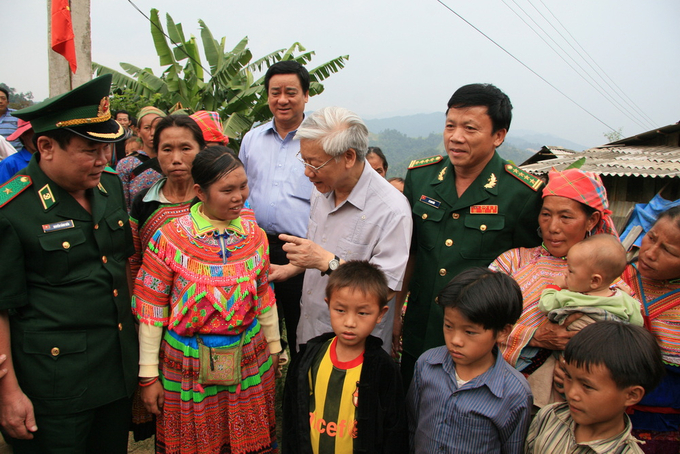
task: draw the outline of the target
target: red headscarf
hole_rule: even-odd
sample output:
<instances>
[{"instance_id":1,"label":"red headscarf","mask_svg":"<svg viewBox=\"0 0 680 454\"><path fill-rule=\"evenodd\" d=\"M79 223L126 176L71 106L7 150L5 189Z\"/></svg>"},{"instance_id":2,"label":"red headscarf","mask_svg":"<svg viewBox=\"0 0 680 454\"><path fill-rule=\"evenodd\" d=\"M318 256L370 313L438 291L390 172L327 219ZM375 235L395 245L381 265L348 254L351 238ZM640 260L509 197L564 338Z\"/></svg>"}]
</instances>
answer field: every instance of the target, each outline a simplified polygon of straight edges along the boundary
<instances>
[{"instance_id":1,"label":"red headscarf","mask_svg":"<svg viewBox=\"0 0 680 454\"><path fill-rule=\"evenodd\" d=\"M606 190L599 176L592 172L588 172L577 169L569 169L562 171L558 171L554 169L548 173L549 181L543 191L543 199L547 196L561 196L578 202L588 206L596 210L601 213L601 219L591 233L595 234L602 233L606 233L618 236L611 215Z\"/></svg>"},{"instance_id":2,"label":"red headscarf","mask_svg":"<svg viewBox=\"0 0 680 454\"><path fill-rule=\"evenodd\" d=\"M223 132L221 121L218 113L209 111L199 111L189 116L196 121L203 133L204 140L207 142L218 142L224 145L229 144L229 139Z\"/></svg>"}]
</instances>

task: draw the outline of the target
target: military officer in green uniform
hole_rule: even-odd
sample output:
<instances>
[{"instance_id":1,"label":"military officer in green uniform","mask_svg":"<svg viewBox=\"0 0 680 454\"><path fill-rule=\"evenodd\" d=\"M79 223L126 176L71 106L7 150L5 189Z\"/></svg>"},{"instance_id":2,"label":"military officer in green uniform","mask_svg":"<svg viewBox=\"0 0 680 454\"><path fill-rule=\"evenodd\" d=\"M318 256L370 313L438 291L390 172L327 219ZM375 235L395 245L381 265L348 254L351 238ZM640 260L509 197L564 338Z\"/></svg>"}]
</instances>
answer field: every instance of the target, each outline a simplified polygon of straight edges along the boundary
<instances>
[{"instance_id":1,"label":"military officer in green uniform","mask_svg":"<svg viewBox=\"0 0 680 454\"><path fill-rule=\"evenodd\" d=\"M415 361L426 350L444 344L443 331L443 311L436 303L436 297L445 284L463 270L477 266L486 267L499 255L509 249L522 246L537 246L540 242L537 232L541 181L503 160L495 151L503 142L510 125L512 108L509 98L495 86L487 84L473 84L459 88L449 100L443 137L448 158L437 156L411 162L405 183L404 193L411 204L414 226L411 254L407 271L410 276L410 296L402 330L403 338L402 372L407 387L412 377ZM395 331L399 324L395 319Z\"/></svg>"},{"instance_id":2,"label":"military officer in green uniform","mask_svg":"<svg viewBox=\"0 0 680 454\"><path fill-rule=\"evenodd\" d=\"M121 183L114 171L106 167L112 153L112 143L125 137L124 128L111 118L108 98L111 76L106 75L93 80L69 92L16 112L16 117L32 122L38 151L26 167L0 188L0 353L8 353L7 374L0 382L0 425L11 438L15 453L126 453L132 394L137 384L138 346L134 320L131 314L127 259L134 251Z\"/></svg>"}]
</instances>

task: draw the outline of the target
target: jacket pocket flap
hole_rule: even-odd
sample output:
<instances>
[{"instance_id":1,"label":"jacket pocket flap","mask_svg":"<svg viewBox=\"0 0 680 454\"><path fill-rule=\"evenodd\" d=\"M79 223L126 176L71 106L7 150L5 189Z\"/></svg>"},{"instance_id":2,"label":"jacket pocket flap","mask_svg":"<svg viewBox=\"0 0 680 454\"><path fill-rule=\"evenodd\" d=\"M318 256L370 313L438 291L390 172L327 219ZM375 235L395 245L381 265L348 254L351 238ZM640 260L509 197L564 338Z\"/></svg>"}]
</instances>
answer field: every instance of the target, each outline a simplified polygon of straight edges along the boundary
<instances>
[{"instance_id":1,"label":"jacket pocket flap","mask_svg":"<svg viewBox=\"0 0 680 454\"><path fill-rule=\"evenodd\" d=\"M77 229L71 229L59 232L53 232L45 234L39 237L39 242L44 251L56 251L60 250L67 251L71 248L85 242L85 238L84 234L80 229L76 228Z\"/></svg>"},{"instance_id":2,"label":"jacket pocket flap","mask_svg":"<svg viewBox=\"0 0 680 454\"><path fill-rule=\"evenodd\" d=\"M54 357L58 357L62 355L77 353L82 353L86 351L87 336L85 331L74 331L44 332L26 331L24 334L24 344L23 348L25 353L29 354L44 355Z\"/></svg>"}]
</instances>

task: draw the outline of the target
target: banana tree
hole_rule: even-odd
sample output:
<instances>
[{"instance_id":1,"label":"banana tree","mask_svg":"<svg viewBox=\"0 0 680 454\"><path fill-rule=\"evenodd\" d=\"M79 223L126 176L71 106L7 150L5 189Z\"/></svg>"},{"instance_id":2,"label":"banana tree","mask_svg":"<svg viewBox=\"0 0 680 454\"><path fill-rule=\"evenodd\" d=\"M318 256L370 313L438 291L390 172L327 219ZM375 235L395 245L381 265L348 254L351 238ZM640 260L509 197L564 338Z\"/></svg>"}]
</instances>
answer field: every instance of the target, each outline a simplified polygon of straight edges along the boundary
<instances>
[{"instance_id":1,"label":"banana tree","mask_svg":"<svg viewBox=\"0 0 680 454\"><path fill-rule=\"evenodd\" d=\"M201 41L207 66L203 63L196 37L186 38L181 23L175 23L170 14L166 15L166 32L161 24L158 9L152 9L150 14L151 22L151 32L160 65L165 68L160 76L156 76L150 68L143 68L127 63L119 63L125 73L94 63L93 68L96 75L113 74L112 89L113 96L133 93L141 98L155 99L154 105L165 110L180 106L187 112L209 110L218 112L223 120L225 134L237 140L230 141L230 146L238 151L241 138L254 124L270 120L272 115L268 108L264 84L264 73L271 64L284 60L294 60L306 66L312 59L314 52L306 50L298 41L286 49L278 49L253 61L252 53L248 48L248 37L244 38L231 49L226 51L226 36L217 41L203 20L199 20ZM310 96L318 95L325 90L321 82L344 67L349 56L344 54L310 70ZM254 74L261 74L256 80Z\"/></svg>"}]
</instances>

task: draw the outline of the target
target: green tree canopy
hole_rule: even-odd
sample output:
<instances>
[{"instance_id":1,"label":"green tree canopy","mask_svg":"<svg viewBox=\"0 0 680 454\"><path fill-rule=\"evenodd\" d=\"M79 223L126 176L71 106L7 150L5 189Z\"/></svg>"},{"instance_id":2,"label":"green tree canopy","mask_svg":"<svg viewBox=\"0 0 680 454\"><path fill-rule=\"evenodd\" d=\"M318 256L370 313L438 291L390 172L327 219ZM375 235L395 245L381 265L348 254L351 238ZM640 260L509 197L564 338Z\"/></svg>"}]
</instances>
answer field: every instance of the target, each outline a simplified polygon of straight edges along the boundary
<instances>
[{"instance_id":1,"label":"green tree canopy","mask_svg":"<svg viewBox=\"0 0 680 454\"><path fill-rule=\"evenodd\" d=\"M199 20L201 40L207 66L203 65L196 37L192 35L186 39L181 23L175 23L170 14L166 15L167 34L161 24L158 10L151 9L151 33L161 66L166 68L160 76L155 76L150 68L143 68L127 63L119 63L126 74L93 62L93 69L96 75L111 73L113 77L112 90L112 106L128 106L133 112L146 101L168 112L178 107L189 113L200 110L218 111L223 121L225 134L236 140L230 141L230 146L238 151L241 138L254 124L270 120L272 115L268 108L264 84L264 73L271 64L283 60L294 60L304 65L310 62L314 53L305 49L300 43L296 42L286 49L279 49L254 60L246 36L230 50L226 50L226 36L217 41L203 20ZM343 68L349 56L344 54L310 70L310 97L322 93L324 88L320 82ZM126 97L127 103L117 101L114 97Z\"/></svg>"}]
</instances>

